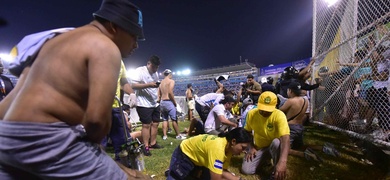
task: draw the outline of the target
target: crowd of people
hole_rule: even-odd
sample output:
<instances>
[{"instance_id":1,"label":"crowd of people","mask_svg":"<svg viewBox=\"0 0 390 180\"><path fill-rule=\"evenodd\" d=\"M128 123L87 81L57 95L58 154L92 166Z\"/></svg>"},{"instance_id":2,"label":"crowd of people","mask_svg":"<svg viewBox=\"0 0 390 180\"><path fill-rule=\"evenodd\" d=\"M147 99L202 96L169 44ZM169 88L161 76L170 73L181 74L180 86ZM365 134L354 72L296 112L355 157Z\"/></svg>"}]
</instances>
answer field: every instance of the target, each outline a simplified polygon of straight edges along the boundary
<instances>
[{"instance_id":1,"label":"crowd of people","mask_svg":"<svg viewBox=\"0 0 390 180\"><path fill-rule=\"evenodd\" d=\"M162 82L157 72L162 60L154 54L147 61L145 66L138 67L130 81L126 78L123 58L130 56L138 47L138 41L144 40L141 9L126 0L103 0L100 9L93 14L94 20L81 27L46 31L28 36L15 47L20 50L10 68L10 72L18 76L19 80L15 87L10 87L9 80L1 75L0 131L0 176L4 179L151 179L147 175L121 164L119 155L125 145L139 137L144 146L143 153L147 156L152 156L151 150L163 148L157 141L159 123L163 124L162 140L167 140L168 120L171 120L177 139L182 141L172 154L169 168L166 172L167 179L183 179L190 177L197 179L241 179L241 177L228 171L232 155L245 153L241 168L241 174L256 174L258 170L268 166L272 159L270 178L285 179L287 174L288 155L296 155L311 160L322 161L314 150L320 150L329 155L340 156L334 145L328 143L318 147L303 144L304 123L308 120L310 107L308 92L313 90L334 89L342 83L340 76L355 71L347 70L336 72L330 72L325 68L320 69L319 75L322 79L316 85L307 83L314 60L306 67L298 71L293 67L286 68L281 79L274 86L273 78L267 78L258 83L252 73L246 76L246 82L235 87L238 91L230 89L217 79L213 79L215 90L198 97L189 82L185 93L188 107L188 118L191 122L185 135L179 132L177 113L177 105L174 92L175 82L172 78L172 71L167 69L163 72L164 76ZM362 103L367 102L368 106L377 117L379 126L384 132L389 132L389 105L388 92L390 50L382 48L372 54L367 66L371 70L364 70L354 79L360 87L370 74L372 85L363 91L365 99L355 99ZM337 119L340 108L344 105L339 102L346 97L344 93L355 89L346 89L338 94L325 94L324 96L337 96L337 102L329 102L326 111ZM142 124L140 132L134 132L128 121L129 108L135 108ZM115 155L114 160L104 151L108 140L111 140ZM122 93L129 94L129 101L124 106L120 99ZM199 114L199 118L194 116L194 109ZM4 69L0 65L0 73ZM58 102L62 105L59 109Z\"/></svg>"},{"instance_id":2,"label":"crowd of people","mask_svg":"<svg viewBox=\"0 0 390 180\"><path fill-rule=\"evenodd\" d=\"M340 66L340 70L331 70L326 65L319 68L317 81L322 83L315 93L315 108L319 109L319 115L322 117L326 113L330 118L321 118L321 119L341 128L355 131L359 133L370 134L377 139L385 141L390 141L390 121L388 121L390 117L390 105L389 100L390 96L390 48L383 45L377 45L373 38L369 36L367 46L355 52L353 56L353 61L349 62L341 62L341 60L337 60L337 64ZM328 102L321 108L323 102L329 98Z\"/></svg>"}]
</instances>

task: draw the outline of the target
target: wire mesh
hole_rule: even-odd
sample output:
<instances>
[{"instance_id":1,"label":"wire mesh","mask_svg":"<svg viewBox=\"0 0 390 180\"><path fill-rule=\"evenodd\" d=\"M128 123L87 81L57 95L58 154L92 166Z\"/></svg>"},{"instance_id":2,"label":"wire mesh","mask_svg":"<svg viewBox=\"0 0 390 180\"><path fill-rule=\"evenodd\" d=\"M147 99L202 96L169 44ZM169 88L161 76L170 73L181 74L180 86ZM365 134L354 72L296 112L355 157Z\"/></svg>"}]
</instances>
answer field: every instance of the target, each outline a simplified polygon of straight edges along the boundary
<instances>
[{"instance_id":1,"label":"wire mesh","mask_svg":"<svg viewBox=\"0 0 390 180\"><path fill-rule=\"evenodd\" d=\"M324 0L314 0L313 17L313 58L315 59L313 75L314 80L321 83L320 87L313 92L313 110L312 117L313 121L347 131L364 138L373 139L377 143L390 147L390 78L390 0L340 0L330 7Z\"/></svg>"}]
</instances>

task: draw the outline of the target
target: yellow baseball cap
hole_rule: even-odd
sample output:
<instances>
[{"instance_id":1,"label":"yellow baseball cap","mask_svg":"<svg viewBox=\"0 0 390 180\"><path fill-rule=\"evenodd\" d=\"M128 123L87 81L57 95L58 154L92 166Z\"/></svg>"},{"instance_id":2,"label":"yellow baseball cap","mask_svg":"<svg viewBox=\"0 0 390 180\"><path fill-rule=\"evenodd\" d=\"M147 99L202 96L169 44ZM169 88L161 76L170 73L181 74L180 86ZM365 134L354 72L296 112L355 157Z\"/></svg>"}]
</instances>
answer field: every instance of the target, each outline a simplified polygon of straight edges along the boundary
<instances>
[{"instance_id":1,"label":"yellow baseball cap","mask_svg":"<svg viewBox=\"0 0 390 180\"><path fill-rule=\"evenodd\" d=\"M275 93L268 91L264 91L260 96L258 100L258 109L269 112L273 112L276 108L277 102L277 95L276 97Z\"/></svg>"}]
</instances>

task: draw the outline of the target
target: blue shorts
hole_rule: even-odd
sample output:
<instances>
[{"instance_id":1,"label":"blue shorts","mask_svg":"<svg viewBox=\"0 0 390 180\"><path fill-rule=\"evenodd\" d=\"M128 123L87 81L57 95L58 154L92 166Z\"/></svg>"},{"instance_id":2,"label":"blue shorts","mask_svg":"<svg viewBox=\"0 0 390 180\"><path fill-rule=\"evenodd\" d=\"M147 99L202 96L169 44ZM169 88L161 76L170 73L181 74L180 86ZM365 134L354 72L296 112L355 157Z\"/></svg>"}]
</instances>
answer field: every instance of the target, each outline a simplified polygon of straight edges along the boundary
<instances>
[{"instance_id":1,"label":"blue shorts","mask_svg":"<svg viewBox=\"0 0 390 180\"><path fill-rule=\"evenodd\" d=\"M74 180L91 179L99 179L103 180L110 179L127 179L126 175L119 167L110 156L107 155L99 146L99 144L92 143L86 140L86 134L83 126L70 126L63 122L51 123L40 123L20 122L0 121L0 176L2 180L21 179L70 179Z\"/></svg>"},{"instance_id":2,"label":"blue shorts","mask_svg":"<svg viewBox=\"0 0 390 180\"><path fill-rule=\"evenodd\" d=\"M173 121L177 121L177 113L176 108L173 103L172 101L168 100L162 100L160 103L160 109L162 117L163 120L165 121L169 120L169 116Z\"/></svg>"}]
</instances>

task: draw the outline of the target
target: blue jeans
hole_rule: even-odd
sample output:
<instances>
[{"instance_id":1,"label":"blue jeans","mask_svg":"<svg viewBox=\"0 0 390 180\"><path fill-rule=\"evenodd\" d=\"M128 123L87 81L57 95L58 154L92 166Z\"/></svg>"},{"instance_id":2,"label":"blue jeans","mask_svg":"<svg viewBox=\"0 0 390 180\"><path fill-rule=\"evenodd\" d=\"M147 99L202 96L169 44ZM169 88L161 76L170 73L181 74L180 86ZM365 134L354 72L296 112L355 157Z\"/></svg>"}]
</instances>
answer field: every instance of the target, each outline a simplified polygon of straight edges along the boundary
<instances>
[{"instance_id":1,"label":"blue jeans","mask_svg":"<svg viewBox=\"0 0 390 180\"><path fill-rule=\"evenodd\" d=\"M130 131L128 128L124 118L123 111L119 108L113 108L112 111L112 122L111 129L108 135L109 138L111 139L114 150L115 156L115 160L119 161L120 159L118 154L119 154L121 150L121 146L125 144L127 140L126 137L125 132L130 139ZM105 137L102 141L102 146L106 147L107 145L107 137Z\"/></svg>"}]
</instances>

